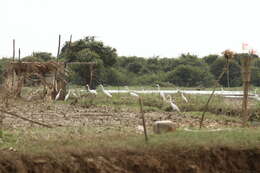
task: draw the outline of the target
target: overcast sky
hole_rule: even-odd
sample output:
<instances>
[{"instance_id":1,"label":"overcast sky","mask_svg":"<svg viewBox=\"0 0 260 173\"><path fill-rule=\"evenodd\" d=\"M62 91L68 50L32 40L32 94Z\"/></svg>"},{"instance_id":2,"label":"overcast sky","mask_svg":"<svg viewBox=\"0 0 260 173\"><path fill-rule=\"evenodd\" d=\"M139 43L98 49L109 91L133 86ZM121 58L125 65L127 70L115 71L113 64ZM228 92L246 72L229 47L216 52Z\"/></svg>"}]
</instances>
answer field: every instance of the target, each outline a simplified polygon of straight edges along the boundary
<instances>
[{"instance_id":1,"label":"overcast sky","mask_svg":"<svg viewBox=\"0 0 260 173\"><path fill-rule=\"evenodd\" d=\"M89 35L97 36L97 39L102 41L107 45L116 48L119 55L132 56L132 55L148 57L154 56L169 57L175 57L183 53L189 53L201 56L209 54L219 54L224 50L229 48L236 51L240 51L242 42L247 42L257 49L260 48L260 27L259 23L260 9L260 2L257 0L0 0L0 20L1 24L0 41L0 56L12 56L12 39L16 39L16 46L21 48L23 56L29 55L34 51L46 51L57 55L58 34L62 34L62 44L68 39L71 33L74 41Z\"/></svg>"}]
</instances>

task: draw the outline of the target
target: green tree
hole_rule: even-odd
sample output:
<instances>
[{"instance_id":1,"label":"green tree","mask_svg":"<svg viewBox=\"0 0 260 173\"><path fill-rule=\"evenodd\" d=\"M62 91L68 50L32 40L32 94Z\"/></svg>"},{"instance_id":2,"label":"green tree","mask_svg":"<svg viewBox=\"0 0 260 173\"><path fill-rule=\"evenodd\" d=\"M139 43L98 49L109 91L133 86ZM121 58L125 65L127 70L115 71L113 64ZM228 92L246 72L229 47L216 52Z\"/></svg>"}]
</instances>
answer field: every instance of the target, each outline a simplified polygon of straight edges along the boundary
<instances>
[{"instance_id":1,"label":"green tree","mask_svg":"<svg viewBox=\"0 0 260 173\"><path fill-rule=\"evenodd\" d=\"M116 62L117 56L116 49L112 48L113 47L105 46L102 41L97 41L92 37L85 37L85 38L71 43L67 42L65 44L61 50L60 58L61 56L65 61L69 62L82 61L87 62L94 61L98 59L102 60L105 67L113 66Z\"/></svg>"},{"instance_id":2,"label":"green tree","mask_svg":"<svg viewBox=\"0 0 260 173\"><path fill-rule=\"evenodd\" d=\"M45 62L55 60L55 56L54 58L51 53L45 52L33 52L32 55L28 56L22 58L22 61L29 62Z\"/></svg>"},{"instance_id":3,"label":"green tree","mask_svg":"<svg viewBox=\"0 0 260 173\"><path fill-rule=\"evenodd\" d=\"M205 56L203 59L205 63L206 62L208 65L212 65L215 61L215 60L219 58L219 56L217 55L207 55L209 56Z\"/></svg>"},{"instance_id":4,"label":"green tree","mask_svg":"<svg viewBox=\"0 0 260 173\"><path fill-rule=\"evenodd\" d=\"M229 68L229 72L230 86L233 87L237 86L241 86L242 82L241 74L241 70L240 66L237 61L234 60L230 62ZM224 57L221 57L214 61L214 62L210 67L210 71L214 76L216 80L220 74L221 74L226 63L226 61ZM227 74L224 74L222 78L220 79L219 83L224 86L227 86Z\"/></svg>"},{"instance_id":5,"label":"green tree","mask_svg":"<svg viewBox=\"0 0 260 173\"><path fill-rule=\"evenodd\" d=\"M127 67L128 71L138 74L142 69L143 67L140 63L134 62L136 63L129 63Z\"/></svg>"},{"instance_id":6,"label":"green tree","mask_svg":"<svg viewBox=\"0 0 260 173\"><path fill-rule=\"evenodd\" d=\"M168 74L167 80L175 85L188 87L201 86L211 86L213 83L213 77L206 65L204 68L188 65L180 65L177 67L172 71Z\"/></svg>"},{"instance_id":7,"label":"green tree","mask_svg":"<svg viewBox=\"0 0 260 173\"><path fill-rule=\"evenodd\" d=\"M109 46L104 45L104 43L100 41L96 41L94 37L86 37L83 39L81 39L71 43L67 42L65 44L61 50L61 52L60 57L66 62L95 62L97 63L95 77L99 80L95 80L93 84L96 85L102 81L103 83L110 84L111 81L108 81L106 77L106 73L112 71L106 70L110 68L115 64L117 60L117 56L116 49L113 48ZM72 70L73 78L71 77L71 81L76 83L77 84L84 84L89 81L88 80L89 69L84 65L73 65Z\"/></svg>"}]
</instances>

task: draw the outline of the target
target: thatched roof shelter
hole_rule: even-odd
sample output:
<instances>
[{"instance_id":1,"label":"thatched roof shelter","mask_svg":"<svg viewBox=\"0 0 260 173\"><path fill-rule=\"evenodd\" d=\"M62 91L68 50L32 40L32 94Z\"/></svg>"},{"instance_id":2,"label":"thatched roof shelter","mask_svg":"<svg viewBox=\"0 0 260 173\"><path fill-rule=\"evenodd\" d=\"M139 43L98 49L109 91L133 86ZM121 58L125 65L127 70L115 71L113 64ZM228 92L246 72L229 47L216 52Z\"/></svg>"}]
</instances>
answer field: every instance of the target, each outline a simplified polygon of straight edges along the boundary
<instances>
[{"instance_id":1,"label":"thatched roof shelter","mask_svg":"<svg viewBox=\"0 0 260 173\"><path fill-rule=\"evenodd\" d=\"M60 67L64 66L64 63L50 62L12 62L8 65L6 73L7 72L8 73L13 71L17 74L23 74L27 73L28 74L37 73L43 75L47 74L48 73L53 73L57 71Z\"/></svg>"},{"instance_id":2,"label":"thatched roof shelter","mask_svg":"<svg viewBox=\"0 0 260 173\"><path fill-rule=\"evenodd\" d=\"M30 79L33 76L37 76L40 80L41 82L44 86L44 88L47 88L48 92L52 99L53 99L59 90L62 89L63 91L61 98L65 98L66 89L66 85L67 83L65 79L66 74L65 73L65 69L67 64L81 64L88 65L90 68L90 77L91 75L90 81L92 81L92 75L93 67L97 64L93 62L71 62L69 63L52 61L48 62L25 62L17 61L15 62L10 62L7 66L4 74L5 78L5 85L13 95L18 96L20 96L21 92L21 90L26 79Z\"/></svg>"}]
</instances>

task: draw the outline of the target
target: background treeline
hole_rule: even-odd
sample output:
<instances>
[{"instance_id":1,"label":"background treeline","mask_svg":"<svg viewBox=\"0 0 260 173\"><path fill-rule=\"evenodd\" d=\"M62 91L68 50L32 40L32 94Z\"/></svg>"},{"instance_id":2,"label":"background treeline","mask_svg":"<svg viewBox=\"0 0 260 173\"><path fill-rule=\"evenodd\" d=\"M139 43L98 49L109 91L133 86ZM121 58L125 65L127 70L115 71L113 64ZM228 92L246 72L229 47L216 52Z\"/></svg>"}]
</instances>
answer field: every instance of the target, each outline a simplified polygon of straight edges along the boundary
<instances>
[{"instance_id":1,"label":"background treeline","mask_svg":"<svg viewBox=\"0 0 260 173\"><path fill-rule=\"evenodd\" d=\"M222 71L226 60L223 56L215 55L210 55L200 58L195 55L187 54L183 54L178 57L171 57L167 58L155 57L148 58L132 56L131 57L121 56L117 55L116 49L106 45L102 41L98 41L93 37L86 37L86 38L71 42L66 42L63 46L59 57L59 61L70 62L96 62L97 64L96 71L94 75L94 79L93 87L99 84L114 85L114 86L133 85L153 85L158 83L162 86L173 86L171 85L187 87L208 87L212 86L214 81ZM75 84L82 85L87 83L89 78L89 68L85 65L73 64L75 65L69 65L69 80L71 84ZM230 71L229 73L230 85L232 87L242 86L241 73L241 59L244 54L236 54L229 67ZM30 61L28 62L39 61L43 62L46 61L57 60L50 53L42 52L36 52L29 56L22 58L22 61ZM252 84L255 86L260 86L260 60L255 56L252 67ZM0 80L3 81L3 73L5 65L11 59L5 58L0 59L0 70L1 76ZM220 85L227 86L227 77L226 73L220 81Z\"/></svg>"}]
</instances>

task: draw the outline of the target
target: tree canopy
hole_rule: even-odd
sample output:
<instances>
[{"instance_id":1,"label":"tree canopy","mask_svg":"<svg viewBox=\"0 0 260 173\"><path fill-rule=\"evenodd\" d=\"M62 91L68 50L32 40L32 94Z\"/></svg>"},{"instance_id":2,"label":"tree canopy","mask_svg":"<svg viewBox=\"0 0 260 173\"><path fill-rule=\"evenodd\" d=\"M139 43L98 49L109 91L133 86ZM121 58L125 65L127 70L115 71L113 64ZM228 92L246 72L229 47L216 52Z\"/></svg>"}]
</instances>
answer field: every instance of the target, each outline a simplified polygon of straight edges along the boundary
<instances>
[{"instance_id":1,"label":"tree canopy","mask_svg":"<svg viewBox=\"0 0 260 173\"><path fill-rule=\"evenodd\" d=\"M59 61L70 62L97 62L96 71L94 75L94 86L101 83L109 85L152 85L159 83L163 86L168 86L173 85L190 87L203 86L207 87L212 85L222 71L226 62L224 55L210 55L200 58L198 56L190 54L183 54L178 57L171 58L167 57L159 57L157 56L148 58L133 56L118 56L115 48L106 45L101 41L96 40L94 37L85 37L85 38L70 42L65 42L61 50ZM241 59L246 56L250 56L253 58L252 69L252 84L256 86L260 86L260 61L256 55L242 54L235 54L229 65L229 72L230 86L234 87L242 85L241 68ZM88 82L89 67L88 69L85 65L75 64L70 66L70 72L69 83L84 85ZM47 52L35 52L30 56L24 57L21 61L38 61L43 62L55 60L57 59ZM2 75L6 63L8 59L3 57L0 61L0 72ZM223 86L227 86L227 74L224 74L222 78L220 79L219 84Z\"/></svg>"}]
</instances>

